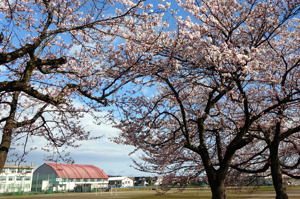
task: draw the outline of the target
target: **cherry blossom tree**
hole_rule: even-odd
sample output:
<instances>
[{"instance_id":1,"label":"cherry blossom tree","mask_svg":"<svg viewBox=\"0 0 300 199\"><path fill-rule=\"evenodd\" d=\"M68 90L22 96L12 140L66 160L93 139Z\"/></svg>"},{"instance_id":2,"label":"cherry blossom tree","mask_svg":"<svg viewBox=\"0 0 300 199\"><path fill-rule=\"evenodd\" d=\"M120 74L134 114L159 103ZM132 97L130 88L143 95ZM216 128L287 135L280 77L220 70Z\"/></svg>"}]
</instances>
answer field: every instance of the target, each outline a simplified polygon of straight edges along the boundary
<instances>
[{"instance_id":1,"label":"cherry blossom tree","mask_svg":"<svg viewBox=\"0 0 300 199\"><path fill-rule=\"evenodd\" d=\"M186 11L184 16L178 16L175 11L171 11L177 19L177 30L173 32L148 32L148 37L156 38L154 46L144 38L139 37L128 45L139 47L142 43L143 49L148 49L147 53L141 51L142 58L135 70L140 76L132 84L129 90L118 97L117 104L121 119L117 117L117 127L123 131L115 141L121 143L135 146L137 151L143 150L142 163L136 162L136 166L141 170L159 173L171 173L175 176L198 176L204 172L210 185L213 199L226 198L225 180L233 163L238 164L238 155L241 150L251 144L257 143L257 134L253 134L253 129L260 123L285 106L290 106L289 110L293 110L293 106L299 102L299 41L299 32L297 28L300 5L300 1L258 1L254 0L240 1L210 1L178 0L178 6ZM294 47L283 58L278 52L285 53L285 45Z\"/></svg>"},{"instance_id":2,"label":"cherry blossom tree","mask_svg":"<svg viewBox=\"0 0 300 199\"><path fill-rule=\"evenodd\" d=\"M256 139L237 154L235 162L233 161L232 167L241 172L253 174L261 173L261 176L271 176L276 193L276 198L289 198L286 192L285 183L283 179L283 174L293 178L298 178L300 159L298 143L299 143L299 133L298 116L295 116L295 106L290 110L286 109L282 112L282 107L272 113L272 117L266 117L255 126L252 133ZM289 115L292 111L293 116Z\"/></svg>"},{"instance_id":3,"label":"cherry blossom tree","mask_svg":"<svg viewBox=\"0 0 300 199\"><path fill-rule=\"evenodd\" d=\"M104 1L92 0L19 0L15 1L3 0L0 4L0 62L1 66L0 97L1 115L0 113L1 134L2 138L0 146L0 170L2 169L12 144L20 140L25 147L29 138L35 136L45 138L51 148L44 148L49 151L53 147L58 150L64 146L78 146L76 141L93 139L88 131L81 126L78 120L87 113L93 113L102 107L112 103L110 96L121 87L127 83L130 78L129 71L137 61L139 57L128 57L126 51L121 45L125 40L125 30L127 26L133 26L135 17L151 17L143 13L148 9L141 1L119 0Z\"/></svg>"},{"instance_id":4,"label":"cherry blossom tree","mask_svg":"<svg viewBox=\"0 0 300 199\"><path fill-rule=\"evenodd\" d=\"M287 199L288 197L284 184L282 173L295 178L300 177L296 175L299 171L300 165L300 151L298 146L299 140L300 129L299 124L297 121L298 116L292 116L290 114L292 111L295 115L295 107L292 107L293 110L287 109L286 108L284 112L282 106L276 113L276 117L274 119L268 118L271 119L267 122L272 125L259 126L259 132L261 132L261 137L257 136L259 139L264 140L269 151L268 161L264 164L270 166L273 183L276 193L276 199ZM266 166L263 167L266 168Z\"/></svg>"},{"instance_id":5,"label":"cherry blossom tree","mask_svg":"<svg viewBox=\"0 0 300 199\"><path fill-rule=\"evenodd\" d=\"M269 86L268 91L264 98L270 102L280 104L284 99L289 101L285 103L273 110L268 114L256 121L252 128L252 134L257 140L254 144L249 146L245 149L245 153L241 153L239 158L248 160L243 162L244 169L236 168L240 171L253 173L266 171L270 168L274 186L277 194L277 198L288 198L283 185L282 172L293 177L296 177L289 172L295 173L299 167L299 149L296 144L299 143L299 127L298 123L299 113L299 64L300 60L299 53L299 48L295 46L300 41L294 40L297 36L299 31L299 24L294 24L288 32L284 31L277 35L278 40L270 40L268 43L269 53L265 56L274 61L280 66L268 70L273 74L275 78ZM259 94L263 95L262 91L255 91ZM261 88L265 87L261 84ZM258 103L257 107L261 106Z\"/></svg>"},{"instance_id":6,"label":"cherry blossom tree","mask_svg":"<svg viewBox=\"0 0 300 199\"><path fill-rule=\"evenodd\" d=\"M297 174L299 171L300 165L300 159L298 143L300 142L299 137L300 130L298 118L299 118L299 102L290 104L286 104L273 111L268 117L261 118L254 126L252 134L257 140L240 152L236 158L239 159L238 164L232 167L239 171L247 173L264 173L264 175L271 175L276 193L276 198L288 198L286 191L282 174L286 175L293 178L300 178Z\"/></svg>"}]
</instances>

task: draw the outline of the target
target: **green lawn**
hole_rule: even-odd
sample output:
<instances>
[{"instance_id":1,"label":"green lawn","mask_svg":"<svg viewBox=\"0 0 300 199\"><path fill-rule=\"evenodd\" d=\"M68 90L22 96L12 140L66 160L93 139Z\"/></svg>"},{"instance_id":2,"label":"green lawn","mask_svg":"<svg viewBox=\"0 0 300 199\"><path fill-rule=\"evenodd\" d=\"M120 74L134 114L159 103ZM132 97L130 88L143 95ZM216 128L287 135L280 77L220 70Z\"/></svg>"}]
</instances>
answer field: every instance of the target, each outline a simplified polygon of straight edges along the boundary
<instances>
[{"instance_id":1,"label":"green lawn","mask_svg":"<svg viewBox=\"0 0 300 199\"><path fill-rule=\"evenodd\" d=\"M140 191L136 190L134 191L117 191L98 193L72 193L50 194L29 195L17 196L1 196L0 199L209 199L211 195L209 189L203 189L195 188L193 189L186 189L182 192L175 190L171 190L166 194L162 194L158 193L154 190L144 190ZM234 189L230 189L227 191L229 199L274 199L275 194L272 187L259 187L261 188L241 189L243 190ZM295 187L287 189L291 199L300 199L300 187Z\"/></svg>"}]
</instances>

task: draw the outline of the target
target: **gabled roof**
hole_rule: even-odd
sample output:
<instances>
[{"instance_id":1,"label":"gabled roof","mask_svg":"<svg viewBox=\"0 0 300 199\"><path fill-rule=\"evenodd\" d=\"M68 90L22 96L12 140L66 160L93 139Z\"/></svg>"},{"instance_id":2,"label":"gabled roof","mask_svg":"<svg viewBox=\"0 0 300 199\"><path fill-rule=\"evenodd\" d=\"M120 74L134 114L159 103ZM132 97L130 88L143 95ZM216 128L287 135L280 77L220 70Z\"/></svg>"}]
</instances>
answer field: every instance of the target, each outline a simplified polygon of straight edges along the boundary
<instances>
[{"instance_id":1,"label":"gabled roof","mask_svg":"<svg viewBox=\"0 0 300 199\"><path fill-rule=\"evenodd\" d=\"M47 165L51 167L56 173L60 178L66 178L93 179L108 179L108 177L106 173L102 170L92 165L69 164L52 163L45 163L45 165Z\"/></svg>"}]
</instances>

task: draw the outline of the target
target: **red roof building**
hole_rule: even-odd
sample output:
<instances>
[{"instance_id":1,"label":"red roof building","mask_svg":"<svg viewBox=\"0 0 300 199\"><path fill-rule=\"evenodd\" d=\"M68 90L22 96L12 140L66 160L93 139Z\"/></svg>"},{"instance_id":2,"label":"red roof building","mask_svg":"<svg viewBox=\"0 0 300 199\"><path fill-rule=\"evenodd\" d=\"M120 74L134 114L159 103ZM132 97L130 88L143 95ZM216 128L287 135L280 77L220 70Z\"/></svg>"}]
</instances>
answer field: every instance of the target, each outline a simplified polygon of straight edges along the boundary
<instances>
[{"instance_id":1,"label":"red roof building","mask_svg":"<svg viewBox=\"0 0 300 199\"><path fill-rule=\"evenodd\" d=\"M71 164L70 164L50 163L46 163L44 164L52 168L58 176L59 178L63 178L82 179L108 179L107 173L106 175L104 172L104 171L92 165Z\"/></svg>"},{"instance_id":2,"label":"red roof building","mask_svg":"<svg viewBox=\"0 0 300 199\"><path fill-rule=\"evenodd\" d=\"M56 191L91 191L95 189L108 187L108 176L103 170L92 165L71 164L51 163L45 163L39 167L34 171L33 176L32 191L45 191L49 190Z\"/></svg>"}]
</instances>

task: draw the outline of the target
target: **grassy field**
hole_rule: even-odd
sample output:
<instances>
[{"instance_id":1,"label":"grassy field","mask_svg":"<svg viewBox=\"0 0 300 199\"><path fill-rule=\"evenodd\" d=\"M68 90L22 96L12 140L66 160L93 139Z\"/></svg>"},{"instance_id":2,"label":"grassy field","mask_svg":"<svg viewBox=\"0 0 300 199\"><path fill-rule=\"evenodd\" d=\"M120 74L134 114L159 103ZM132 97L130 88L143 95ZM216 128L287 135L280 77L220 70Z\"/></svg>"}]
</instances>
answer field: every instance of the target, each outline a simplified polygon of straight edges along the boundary
<instances>
[{"instance_id":1,"label":"grassy field","mask_svg":"<svg viewBox=\"0 0 300 199\"><path fill-rule=\"evenodd\" d=\"M0 196L0 199L209 199L211 195L210 191L207 189L195 189L185 189L182 193L177 190L172 190L165 194L161 194L153 190L149 190L137 191L139 190L131 191L126 191L94 193L71 193L49 194L34 195L12 196ZM244 189L240 190L236 189L232 189L228 190L228 198L231 199L273 199L275 195L271 187L264 188ZM300 199L300 187L293 187L288 189L290 199Z\"/></svg>"}]
</instances>

